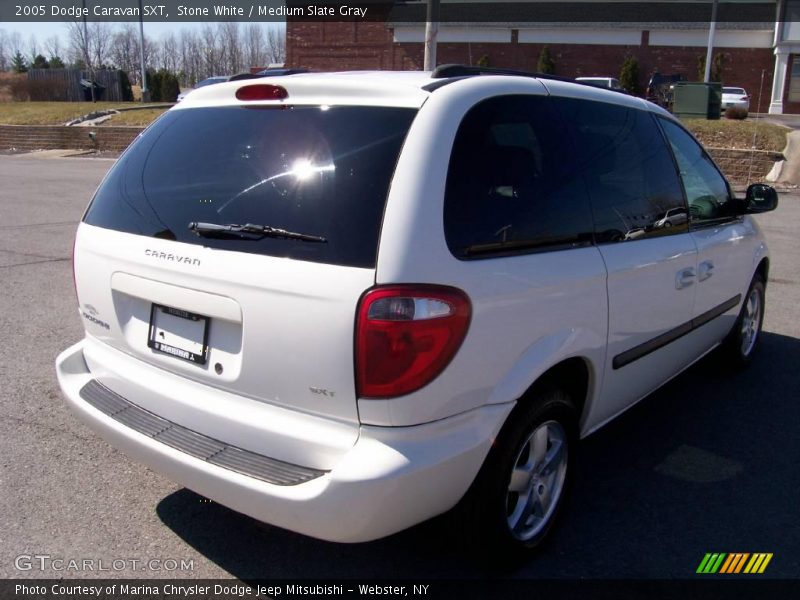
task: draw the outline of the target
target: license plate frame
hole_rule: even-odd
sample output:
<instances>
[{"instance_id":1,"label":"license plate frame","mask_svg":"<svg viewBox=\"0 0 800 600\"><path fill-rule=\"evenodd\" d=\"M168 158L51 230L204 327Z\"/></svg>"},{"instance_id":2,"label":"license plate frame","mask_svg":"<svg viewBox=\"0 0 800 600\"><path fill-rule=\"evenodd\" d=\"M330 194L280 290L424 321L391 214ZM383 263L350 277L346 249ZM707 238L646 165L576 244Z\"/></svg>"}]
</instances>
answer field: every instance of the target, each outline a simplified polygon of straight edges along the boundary
<instances>
[{"instance_id":1,"label":"license plate frame","mask_svg":"<svg viewBox=\"0 0 800 600\"><path fill-rule=\"evenodd\" d=\"M151 309L147 346L155 351L196 365L206 365L208 357L208 336L210 321L209 317L181 309L153 303Z\"/></svg>"}]
</instances>

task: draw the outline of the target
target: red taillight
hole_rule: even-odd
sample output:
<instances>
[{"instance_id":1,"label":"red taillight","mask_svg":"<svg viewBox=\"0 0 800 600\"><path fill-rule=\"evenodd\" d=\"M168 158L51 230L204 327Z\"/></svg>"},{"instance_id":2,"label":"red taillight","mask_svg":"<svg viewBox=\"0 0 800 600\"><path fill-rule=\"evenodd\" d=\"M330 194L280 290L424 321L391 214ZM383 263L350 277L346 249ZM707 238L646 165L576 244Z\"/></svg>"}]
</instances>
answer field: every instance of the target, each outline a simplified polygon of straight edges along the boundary
<instances>
[{"instance_id":1,"label":"red taillight","mask_svg":"<svg viewBox=\"0 0 800 600\"><path fill-rule=\"evenodd\" d=\"M469 299L462 291L448 287L419 285L377 287L362 297L358 310L356 330L356 367L358 396L369 398L390 398L410 393L425 386L438 376L450 362L464 340L470 320L471 310Z\"/></svg>"},{"instance_id":2,"label":"red taillight","mask_svg":"<svg viewBox=\"0 0 800 600\"><path fill-rule=\"evenodd\" d=\"M745 101L749 99L749 97L747 96L743 96L739 99L742 101Z\"/></svg>"},{"instance_id":3,"label":"red taillight","mask_svg":"<svg viewBox=\"0 0 800 600\"><path fill-rule=\"evenodd\" d=\"M288 97L288 93L286 89L280 86L265 84L255 84L241 87L236 91L236 98L241 101L270 100L280 100Z\"/></svg>"}]
</instances>

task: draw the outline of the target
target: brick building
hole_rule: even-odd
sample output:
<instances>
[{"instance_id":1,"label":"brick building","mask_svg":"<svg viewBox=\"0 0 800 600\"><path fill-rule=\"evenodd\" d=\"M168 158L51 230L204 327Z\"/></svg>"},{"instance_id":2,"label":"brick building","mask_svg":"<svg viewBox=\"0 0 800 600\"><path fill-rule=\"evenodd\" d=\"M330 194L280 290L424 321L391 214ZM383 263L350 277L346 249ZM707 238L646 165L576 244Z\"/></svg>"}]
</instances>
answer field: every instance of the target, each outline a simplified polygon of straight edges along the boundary
<instances>
[{"instance_id":1,"label":"brick building","mask_svg":"<svg viewBox=\"0 0 800 600\"><path fill-rule=\"evenodd\" d=\"M437 63L476 64L480 59L492 66L534 71L542 48L548 45L557 74L570 77L585 76L619 76L621 65L628 56L635 56L639 62L640 89L644 89L652 72L681 73L689 80L696 80L706 53L708 22L687 21L686 13L693 4L708 11L709 0L681 2L639 2L631 5L658 7L657 20L579 22L583 15L568 0L560 3L565 12L558 22L441 22L438 39ZM722 80L727 85L744 87L751 95L751 111L760 111L800 113L800 0L720 1L728 21L718 23L715 44L715 55L721 55ZM419 70L423 64L424 22L400 22L391 15L378 21L321 22L287 19L287 66L323 70ZM757 20L744 21L741 14Z\"/></svg>"}]
</instances>

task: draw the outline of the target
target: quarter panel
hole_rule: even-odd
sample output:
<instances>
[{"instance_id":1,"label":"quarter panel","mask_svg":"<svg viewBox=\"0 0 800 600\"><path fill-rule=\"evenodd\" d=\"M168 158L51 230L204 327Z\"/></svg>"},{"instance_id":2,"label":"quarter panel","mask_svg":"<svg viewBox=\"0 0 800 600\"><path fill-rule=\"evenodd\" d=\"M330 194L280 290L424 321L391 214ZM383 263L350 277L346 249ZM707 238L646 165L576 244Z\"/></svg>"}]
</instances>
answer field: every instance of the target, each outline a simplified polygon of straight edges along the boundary
<instances>
[{"instance_id":1,"label":"quarter panel","mask_svg":"<svg viewBox=\"0 0 800 600\"><path fill-rule=\"evenodd\" d=\"M577 249L475 261L459 261L450 256L437 282L460 288L470 296L473 310L472 320L464 343L451 363L439 377L421 390L405 396L388 400L359 399L359 414L362 422L381 425L408 425L440 419L482 405L516 401L544 370L567 358L579 355L589 361L596 373L602 372L600 366L604 365L607 315L606 270L597 248L590 247ZM601 383L599 375L594 381L596 388Z\"/></svg>"}]
</instances>

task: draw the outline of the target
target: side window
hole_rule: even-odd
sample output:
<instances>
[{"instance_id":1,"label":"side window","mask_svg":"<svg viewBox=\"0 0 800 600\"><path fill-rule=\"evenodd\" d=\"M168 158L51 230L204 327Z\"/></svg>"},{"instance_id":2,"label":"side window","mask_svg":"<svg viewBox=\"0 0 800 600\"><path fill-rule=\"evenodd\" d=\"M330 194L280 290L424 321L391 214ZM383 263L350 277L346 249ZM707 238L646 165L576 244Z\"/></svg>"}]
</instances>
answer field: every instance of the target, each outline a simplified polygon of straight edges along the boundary
<instances>
[{"instance_id":1,"label":"side window","mask_svg":"<svg viewBox=\"0 0 800 600\"><path fill-rule=\"evenodd\" d=\"M591 215L583 183L568 176L568 163L571 153L550 99L536 96L503 96L484 101L472 108L463 119L454 141L448 173L444 206L444 228L448 247L455 256L463 259L548 249L562 249L592 243Z\"/></svg>"},{"instance_id":2,"label":"side window","mask_svg":"<svg viewBox=\"0 0 800 600\"><path fill-rule=\"evenodd\" d=\"M728 216L727 211L729 207L730 196L727 184L712 161L698 143L678 125L665 119L660 120L673 151L683 182L690 211L691 219L695 221L724 218Z\"/></svg>"},{"instance_id":3,"label":"side window","mask_svg":"<svg viewBox=\"0 0 800 600\"><path fill-rule=\"evenodd\" d=\"M688 228L688 216L678 176L668 148L658 127L652 116L646 112L617 105L592 101L561 98L559 102L571 133L577 150L573 160L576 170L585 180L590 196L595 225L595 236L598 243L618 242L685 232Z\"/></svg>"}]
</instances>

